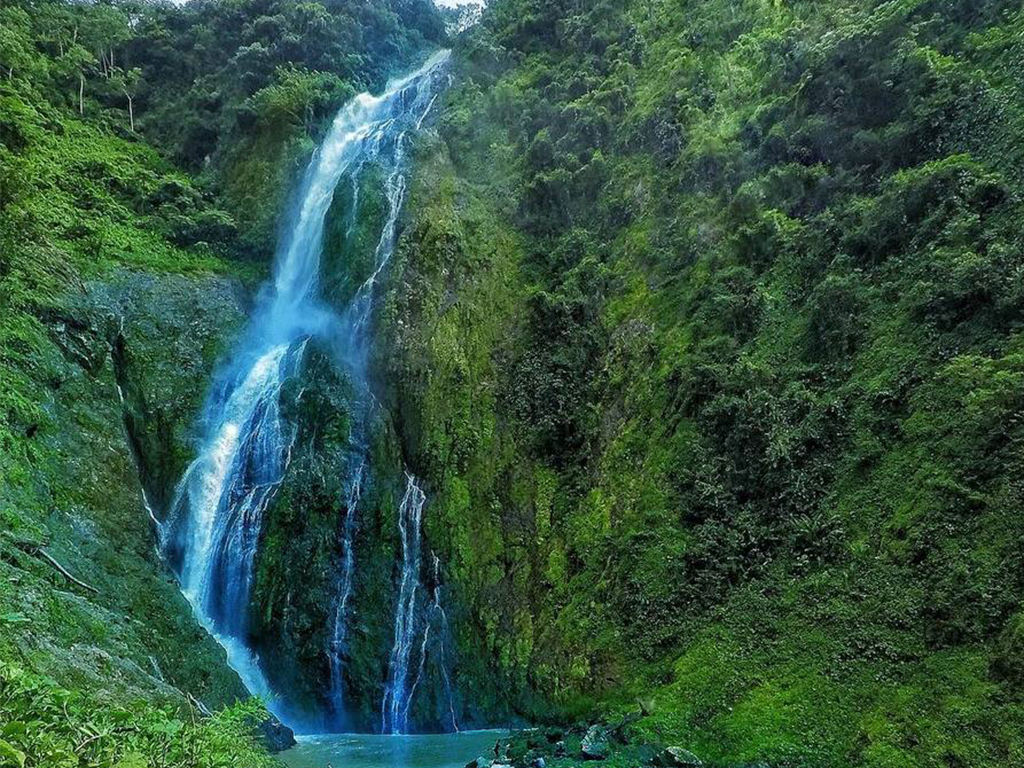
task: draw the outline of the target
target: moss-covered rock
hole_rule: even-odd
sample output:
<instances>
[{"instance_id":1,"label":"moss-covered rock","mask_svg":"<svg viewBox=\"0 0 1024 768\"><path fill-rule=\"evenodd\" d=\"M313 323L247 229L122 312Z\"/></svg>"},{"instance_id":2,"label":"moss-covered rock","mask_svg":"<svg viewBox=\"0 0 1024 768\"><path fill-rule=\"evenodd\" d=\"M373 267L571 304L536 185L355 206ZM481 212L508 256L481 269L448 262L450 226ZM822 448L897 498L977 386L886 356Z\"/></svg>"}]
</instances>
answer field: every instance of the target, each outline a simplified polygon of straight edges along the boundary
<instances>
[{"instance_id":1,"label":"moss-covered rock","mask_svg":"<svg viewBox=\"0 0 1024 768\"><path fill-rule=\"evenodd\" d=\"M1 538L9 573L2 601L13 615L31 616L32 633L5 634L7 650L67 686L180 701L179 690L189 692L213 708L246 696L237 676L227 668L223 650L195 622L190 609L158 555L153 515L158 518L173 482L174 462L188 455L191 427L216 357L243 317L238 284L223 278L144 275L126 272L84 285L84 293L70 295L43 317L51 352L47 374L40 378L49 427L32 435L40 460L33 466L31 484L5 484L1 492L8 516L16 504L18 523ZM85 589L60 574L39 552L44 552L91 589Z\"/></svg>"}]
</instances>

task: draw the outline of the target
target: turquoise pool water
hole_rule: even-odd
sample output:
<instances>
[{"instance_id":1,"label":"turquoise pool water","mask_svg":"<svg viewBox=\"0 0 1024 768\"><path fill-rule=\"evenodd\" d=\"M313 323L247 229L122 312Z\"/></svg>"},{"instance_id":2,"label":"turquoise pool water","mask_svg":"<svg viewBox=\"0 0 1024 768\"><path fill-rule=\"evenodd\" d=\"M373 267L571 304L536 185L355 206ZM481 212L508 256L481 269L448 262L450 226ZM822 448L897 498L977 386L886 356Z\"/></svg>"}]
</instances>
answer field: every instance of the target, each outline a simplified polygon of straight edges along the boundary
<instances>
[{"instance_id":1,"label":"turquoise pool water","mask_svg":"<svg viewBox=\"0 0 1024 768\"><path fill-rule=\"evenodd\" d=\"M405 736L360 734L338 734L297 737L299 745L278 755L289 768L461 768L481 754L493 758L493 747L503 731L490 730L445 734Z\"/></svg>"}]
</instances>

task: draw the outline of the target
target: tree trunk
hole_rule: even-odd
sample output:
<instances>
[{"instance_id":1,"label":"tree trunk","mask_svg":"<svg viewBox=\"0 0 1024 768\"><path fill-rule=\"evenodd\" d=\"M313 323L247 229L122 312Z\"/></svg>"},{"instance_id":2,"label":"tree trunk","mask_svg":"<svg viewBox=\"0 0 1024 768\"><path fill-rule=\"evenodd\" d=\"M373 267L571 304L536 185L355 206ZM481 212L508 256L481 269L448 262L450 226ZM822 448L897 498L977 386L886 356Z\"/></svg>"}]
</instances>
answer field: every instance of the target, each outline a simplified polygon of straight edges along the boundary
<instances>
[{"instance_id":1,"label":"tree trunk","mask_svg":"<svg viewBox=\"0 0 1024 768\"><path fill-rule=\"evenodd\" d=\"M130 121L130 127L132 132L135 133L133 110L133 100L131 95L125 89L124 93L128 101L128 105Z\"/></svg>"},{"instance_id":2,"label":"tree trunk","mask_svg":"<svg viewBox=\"0 0 1024 768\"><path fill-rule=\"evenodd\" d=\"M79 100L79 113L81 117L84 113L84 74L80 72Z\"/></svg>"}]
</instances>

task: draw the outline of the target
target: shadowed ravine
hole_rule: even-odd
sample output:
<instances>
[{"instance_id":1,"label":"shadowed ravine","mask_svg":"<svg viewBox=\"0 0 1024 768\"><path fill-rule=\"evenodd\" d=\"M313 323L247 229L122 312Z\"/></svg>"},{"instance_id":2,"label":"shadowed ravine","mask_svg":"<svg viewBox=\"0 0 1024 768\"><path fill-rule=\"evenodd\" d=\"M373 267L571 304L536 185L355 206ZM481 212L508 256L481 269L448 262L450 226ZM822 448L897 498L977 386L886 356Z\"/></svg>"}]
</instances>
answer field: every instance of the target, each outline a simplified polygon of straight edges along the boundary
<instances>
[{"instance_id":1,"label":"shadowed ravine","mask_svg":"<svg viewBox=\"0 0 1024 768\"><path fill-rule=\"evenodd\" d=\"M377 284L394 251L398 218L405 198L408 144L432 109L439 89L446 84L447 51L435 54L417 72L391 83L382 95L360 94L340 110L323 142L311 159L277 250L274 279L262 292L248 328L231 358L224 363L200 419L203 435L200 451L179 482L169 513L160 527L161 543L198 618L227 650L230 663L251 692L269 698L272 711L288 722L288 691L273 691L248 641L248 611L264 516L287 472L296 429L280 412L281 389L289 378L301 376L307 342L315 337L330 345L355 390L347 464L336 469L345 476L343 497L336 501L346 512L338 534L340 551L327 655L331 666L323 722L340 726L344 721L343 654L349 625L353 578L359 559L353 536L363 485L374 468L369 465L366 422L377 403L368 384L369 333ZM431 616L442 611L436 590L425 622L419 620L422 512L427 499L414 477L407 473L407 489L398 515L402 545L393 648L381 711L382 730L402 733L408 726L409 699L419 680L415 665L422 666ZM339 183L351 183L354 192L349 224L354 226L363 169L372 164L383 171L385 211L370 274L340 313L320 302L318 288L326 217ZM424 639L418 660L414 648L421 633Z\"/></svg>"}]
</instances>

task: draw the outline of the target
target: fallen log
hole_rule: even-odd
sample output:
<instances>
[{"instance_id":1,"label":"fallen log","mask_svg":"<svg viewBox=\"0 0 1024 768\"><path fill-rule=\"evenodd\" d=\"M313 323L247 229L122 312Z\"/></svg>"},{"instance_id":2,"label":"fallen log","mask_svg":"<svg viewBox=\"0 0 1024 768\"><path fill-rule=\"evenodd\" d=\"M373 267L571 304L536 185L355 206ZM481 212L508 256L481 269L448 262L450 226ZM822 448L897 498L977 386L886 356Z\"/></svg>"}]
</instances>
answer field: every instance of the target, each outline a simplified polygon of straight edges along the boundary
<instances>
[{"instance_id":1,"label":"fallen log","mask_svg":"<svg viewBox=\"0 0 1024 768\"><path fill-rule=\"evenodd\" d=\"M94 594L98 594L99 590L91 585L84 582L77 578L72 574L58 561L38 545L24 548L27 554L38 556L45 560L48 563L70 582Z\"/></svg>"}]
</instances>

